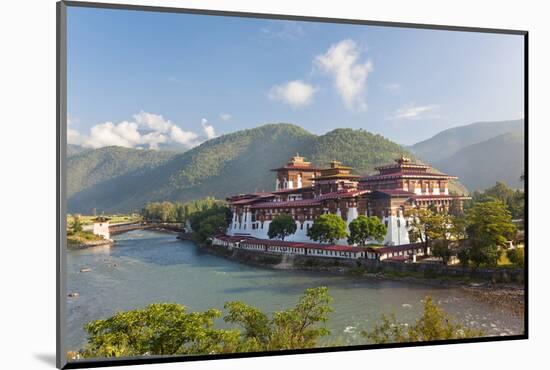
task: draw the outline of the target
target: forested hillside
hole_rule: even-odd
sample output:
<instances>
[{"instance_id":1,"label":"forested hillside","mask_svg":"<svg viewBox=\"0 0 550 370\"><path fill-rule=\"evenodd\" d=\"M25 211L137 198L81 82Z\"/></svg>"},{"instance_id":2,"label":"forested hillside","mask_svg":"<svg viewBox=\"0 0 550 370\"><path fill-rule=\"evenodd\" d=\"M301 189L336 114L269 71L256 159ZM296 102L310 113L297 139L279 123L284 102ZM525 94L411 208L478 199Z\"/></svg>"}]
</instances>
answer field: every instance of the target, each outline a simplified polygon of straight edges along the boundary
<instances>
[{"instance_id":1,"label":"forested hillside","mask_svg":"<svg viewBox=\"0 0 550 370\"><path fill-rule=\"evenodd\" d=\"M94 150L80 150L71 148L72 155L68 154L67 165L67 191L69 199L76 193L84 190L111 179L117 177L130 173L135 173L141 171L146 171L156 167L174 156L173 152L125 148L121 147L105 147Z\"/></svg>"},{"instance_id":2,"label":"forested hillside","mask_svg":"<svg viewBox=\"0 0 550 370\"><path fill-rule=\"evenodd\" d=\"M372 173L375 166L390 163L401 154L409 154L403 147L381 136L362 130L338 129L321 136L314 135L297 126L288 124L269 124L252 129L240 131L210 140L193 149L181 154L155 152L144 155L148 151L128 149L117 151L112 148L103 148L104 152L123 155L124 163L119 166L106 160L107 168L101 169L99 160L87 163L72 161L69 171L72 192L69 201L69 211L87 213L93 208L103 211L125 211L138 210L148 201L186 201L211 196L221 199L231 194L274 189L274 175L270 170L287 162L290 157L298 153L318 166L325 166L331 160L336 159L355 168L358 174ZM107 156L95 154L93 150L87 157L92 158ZM454 187L459 193L467 192L464 188ZM88 184L79 189L79 184Z\"/></svg>"}]
</instances>

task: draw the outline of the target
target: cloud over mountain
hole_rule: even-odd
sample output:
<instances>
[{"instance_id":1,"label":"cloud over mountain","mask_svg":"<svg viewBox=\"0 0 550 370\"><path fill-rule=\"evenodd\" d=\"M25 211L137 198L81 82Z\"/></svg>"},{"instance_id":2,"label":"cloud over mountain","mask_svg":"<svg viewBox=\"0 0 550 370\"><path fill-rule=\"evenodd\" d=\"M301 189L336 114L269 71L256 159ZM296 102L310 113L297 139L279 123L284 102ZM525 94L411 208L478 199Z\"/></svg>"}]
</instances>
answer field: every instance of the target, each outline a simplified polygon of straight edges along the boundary
<instances>
[{"instance_id":1,"label":"cloud over mountain","mask_svg":"<svg viewBox=\"0 0 550 370\"><path fill-rule=\"evenodd\" d=\"M202 122L201 123L204 133L204 135L188 130L185 130L171 121L158 114L141 111L133 116L133 120L116 123L109 121L98 124L92 127L88 134L83 134L71 127L68 128L67 139L68 143L95 149L107 146L117 146L129 148L141 148L158 149L160 144L179 144L188 149L196 146L205 140L215 137L215 131L212 125Z\"/></svg>"}]
</instances>

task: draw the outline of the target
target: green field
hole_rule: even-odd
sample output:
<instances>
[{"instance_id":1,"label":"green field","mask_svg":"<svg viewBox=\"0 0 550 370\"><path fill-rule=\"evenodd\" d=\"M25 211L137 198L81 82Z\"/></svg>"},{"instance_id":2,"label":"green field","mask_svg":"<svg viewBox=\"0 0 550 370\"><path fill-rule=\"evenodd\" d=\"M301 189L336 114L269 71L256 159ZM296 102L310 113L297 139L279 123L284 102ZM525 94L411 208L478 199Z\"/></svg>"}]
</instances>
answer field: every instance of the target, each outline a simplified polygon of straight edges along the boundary
<instances>
[{"instance_id":1,"label":"green field","mask_svg":"<svg viewBox=\"0 0 550 370\"><path fill-rule=\"evenodd\" d=\"M141 215L137 214L115 214L111 215L101 215L110 219L109 222L111 224L124 223L128 223L141 221ZM85 225L93 225L93 219L99 216L87 215L78 215L82 224ZM71 225L74 219L74 215L68 214L67 217L67 223L68 227Z\"/></svg>"}]
</instances>

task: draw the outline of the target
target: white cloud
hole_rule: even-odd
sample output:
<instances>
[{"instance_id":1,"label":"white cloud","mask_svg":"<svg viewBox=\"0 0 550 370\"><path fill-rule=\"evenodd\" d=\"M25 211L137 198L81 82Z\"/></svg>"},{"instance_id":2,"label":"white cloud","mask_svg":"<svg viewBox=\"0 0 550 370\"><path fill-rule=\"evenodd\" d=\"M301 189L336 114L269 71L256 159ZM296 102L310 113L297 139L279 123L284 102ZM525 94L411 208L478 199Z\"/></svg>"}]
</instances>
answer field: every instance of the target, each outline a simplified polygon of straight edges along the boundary
<instances>
[{"instance_id":1,"label":"white cloud","mask_svg":"<svg viewBox=\"0 0 550 370\"><path fill-rule=\"evenodd\" d=\"M300 80L294 80L281 85L276 85L271 88L268 94L270 99L283 102L288 104L295 108L308 105L313 101L313 97L317 90L314 86L308 84Z\"/></svg>"},{"instance_id":2,"label":"white cloud","mask_svg":"<svg viewBox=\"0 0 550 370\"><path fill-rule=\"evenodd\" d=\"M390 93L397 93L401 92L402 86L398 83L387 83L385 84L381 84L381 87L386 91Z\"/></svg>"},{"instance_id":3,"label":"white cloud","mask_svg":"<svg viewBox=\"0 0 550 370\"><path fill-rule=\"evenodd\" d=\"M437 105L428 105L420 106L410 103L403 106L396 110L392 116L387 118L391 120L400 119L409 119L432 118L438 118L440 117L432 112L440 107Z\"/></svg>"},{"instance_id":4,"label":"white cloud","mask_svg":"<svg viewBox=\"0 0 550 370\"><path fill-rule=\"evenodd\" d=\"M315 63L318 68L325 73L331 74L334 80L334 84L339 94L342 98L347 108L362 111L367 111L367 104L364 95L365 90L369 73L374 69L371 61L359 62L361 51L354 41L350 39L346 39L332 45L325 54L319 55L315 58Z\"/></svg>"},{"instance_id":5,"label":"white cloud","mask_svg":"<svg viewBox=\"0 0 550 370\"><path fill-rule=\"evenodd\" d=\"M138 130L138 125L134 122L123 121L117 124L110 122L99 124L91 128L90 135L82 140L82 146L93 148L98 148L106 146L111 146L134 147L141 144L141 135Z\"/></svg>"},{"instance_id":6,"label":"white cloud","mask_svg":"<svg viewBox=\"0 0 550 370\"><path fill-rule=\"evenodd\" d=\"M168 132L174 124L170 121L163 118L163 116L142 111L140 113L133 115L136 122L141 125L147 127L152 130L164 133Z\"/></svg>"},{"instance_id":7,"label":"white cloud","mask_svg":"<svg viewBox=\"0 0 550 370\"><path fill-rule=\"evenodd\" d=\"M216 135L214 127L208 123L207 119L203 118L202 120L201 118L201 125L203 128L203 130L208 140L216 137Z\"/></svg>"},{"instance_id":8,"label":"white cloud","mask_svg":"<svg viewBox=\"0 0 550 370\"><path fill-rule=\"evenodd\" d=\"M189 148L196 146L201 142L197 133L190 131L185 131L169 120L165 119L160 115L142 111L133 116L134 121L124 121L119 123L107 122L101 123L92 127L88 135L81 134L75 129L69 128L67 134L67 143L79 145L90 148L98 148L108 146L119 146L132 148L137 147L147 147L151 149L158 149L160 144L177 143Z\"/></svg>"},{"instance_id":9,"label":"white cloud","mask_svg":"<svg viewBox=\"0 0 550 370\"><path fill-rule=\"evenodd\" d=\"M197 138L198 140L198 136L196 133L189 131L183 131L180 127L176 126L172 126L170 132L170 138L173 142L181 144L190 147L198 145Z\"/></svg>"},{"instance_id":10,"label":"white cloud","mask_svg":"<svg viewBox=\"0 0 550 370\"><path fill-rule=\"evenodd\" d=\"M220 115L220 119L224 121L229 121L232 117L232 115L228 113L221 113Z\"/></svg>"},{"instance_id":11,"label":"white cloud","mask_svg":"<svg viewBox=\"0 0 550 370\"><path fill-rule=\"evenodd\" d=\"M68 128L67 131L67 143L69 144L78 145L82 145L82 137L78 131L74 129L70 128Z\"/></svg>"}]
</instances>

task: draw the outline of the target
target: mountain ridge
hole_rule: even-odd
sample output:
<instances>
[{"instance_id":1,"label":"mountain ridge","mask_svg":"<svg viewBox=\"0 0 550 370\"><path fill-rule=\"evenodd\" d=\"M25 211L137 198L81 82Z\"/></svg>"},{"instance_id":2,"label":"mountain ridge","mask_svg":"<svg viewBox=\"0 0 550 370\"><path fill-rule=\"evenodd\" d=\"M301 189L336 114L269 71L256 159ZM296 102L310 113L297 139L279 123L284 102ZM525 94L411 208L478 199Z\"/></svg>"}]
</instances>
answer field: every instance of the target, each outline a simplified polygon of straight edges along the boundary
<instances>
[{"instance_id":1,"label":"mountain ridge","mask_svg":"<svg viewBox=\"0 0 550 370\"><path fill-rule=\"evenodd\" d=\"M521 132L509 132L478 143L467 146L461 149L449 157L433 164L443 171L459 176L462 183L467 186L470 191L481 190L494 186L497 181L505 182L509 186L513 188L523 188L523 182L519 179L524 171L524 134Z\"/></svg>"},{"instance_id":2,"label":"mountain ridge","mask_svg":"<svg viewBox=\"0 0 550 370\"><path fill-rule=\"evenodd\" d=\"M137 210L149 201L185 201L210 196L221 198L238 193L273 189L275 185L274 175L268 171L287 162L289 158L297 153L304 156L315 165L324 165L332 159L339 160L356 169L356 173L363 174L371 173L375 166L389 163L402 154L411 155L405 148L381 136L364 130L336 129L322 135L315 135L296 125L284 123L275 123L239 131L215 138L183 153L177 153L153 166L145 167L136 166L117 176L111 176L73 193L69 198L69 211L87 213L92 208L103 211L126 211ZM462 192L468 191L457 184L457 189ZM90 155L90 151L81 156Z\"/></svg>"},{"instance_id":3,"label":"mountain ridge","mask_svg":"<svg viewBox=\"0 0 550 370\"><path fill-rule=\"evenodd\" d=\"M437 162L450 157L461 149L470 145L479 143L509 132L524 132L524 119L516 119L518 120L498 121L487 121L475 122L467 125L459 126L444 130L440 132L428 139L419 142L407 148L421 159L432 163Z\"/></svg>"}]
</instances>

